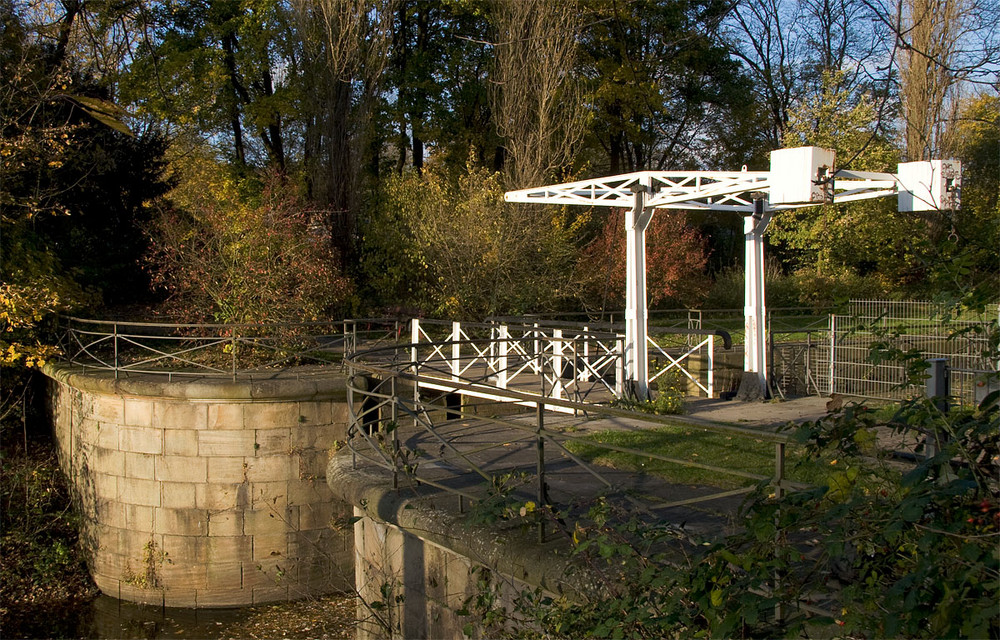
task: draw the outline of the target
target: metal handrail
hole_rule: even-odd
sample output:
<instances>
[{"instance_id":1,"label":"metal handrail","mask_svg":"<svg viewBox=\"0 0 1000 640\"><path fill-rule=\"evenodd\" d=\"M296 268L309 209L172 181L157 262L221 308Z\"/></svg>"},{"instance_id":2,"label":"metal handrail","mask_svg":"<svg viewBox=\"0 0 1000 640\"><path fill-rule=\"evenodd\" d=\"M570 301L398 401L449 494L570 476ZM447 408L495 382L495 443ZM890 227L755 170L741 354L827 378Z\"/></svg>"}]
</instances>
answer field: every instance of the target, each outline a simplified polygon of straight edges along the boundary
<instances>
[{"instance_id":1,"label":"metal handrail","mask_svg":"<svg viewBox=\"0 0 1000 640\"><path fill-rule=\"evenodd\" d=\"M398 484L403 478L413 486L424 485L455 494L461 500L483 500L483 490L501 475L520 469L535 479L526 483L537 487L536 495L527 494L521 498L537 500L537 504L569 509L569 505L554 505L543 478L560 472L544 454L546 449L557 453L561 467L567 465L581 470L606 488L615 489L619 484L607 472L570 451L570 443L579 442L596 448L740 478L756 483L771 482L777 491L807 486L787 480L784 474L785 447L792 441L784 433L718 424L708 424L681 416L656 416L608 405L547 396L543 384L538 391L492 387L479 378L448 379L447 390L441 387L442 378L422 371L409 357L413 348L424 345L402 344L355 352L343 359L348 372L350 426L348 443L356 464L360 461L386 469ZM753 473L600 442L576 433L595 418L626 418L653 425L689 426L694 429L773 443L775 450L774 475ZM450 405L444 400L450 393L480 397L487 388L492 402L523 407L520 419ZM661 496L647 496L643 509L663 509L727 498L751 489L727 489L665 502ZM437 475L444 468L476 474L488 481L475 491L466 484L450 484ZM476 444L474 450L459 444L463 437L489 428L504 429L508 434L493 442ZM530 465L509 463L510 447L519 443L539 449L538 459ZM493 450L505 452L490 465L472 458ZM559 429L546 426L547 414L559 410ZM451 342L445 341L434 346L446 352ZM620 494L631 502L636 500L635 493Z\"/></svg>"},{"instance_id":2,"label":"metal handrail","mask_svg":"<svg viewBox=\"0 0 1000 640\"><path fill-rule=\"evenodd\" d=\"M133 374L155 374L168 376L227 377L233 379L277 372L297 366L297 374L306 373L302 365L339 365L344 355L355 350L360 342L367 345L397 341L401 335L402 320L386 318L370 318L292 323L208 323L140 322L88 319L62 315L59 319L58 345L64 361L82 368L113 371L116 377Z\"/></svg>"}]
</instances>

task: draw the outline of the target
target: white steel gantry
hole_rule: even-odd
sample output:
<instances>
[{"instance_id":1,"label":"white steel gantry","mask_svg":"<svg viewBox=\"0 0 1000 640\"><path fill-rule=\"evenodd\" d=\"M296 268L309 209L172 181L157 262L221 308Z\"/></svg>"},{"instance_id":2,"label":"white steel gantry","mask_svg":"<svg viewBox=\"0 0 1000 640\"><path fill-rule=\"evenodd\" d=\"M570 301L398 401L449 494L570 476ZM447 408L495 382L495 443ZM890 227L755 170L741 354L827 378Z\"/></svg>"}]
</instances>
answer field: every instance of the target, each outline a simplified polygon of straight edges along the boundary
<instances>
[{"instance_id":1,"label":"white steel gantry","mask_svg":"<svg viewBox=\"0 0 1000 640\"><path fill-rule=\"evenodd\" d=\"M800 147L771 151L769 171L720 172L712 171L645 171L507 192L504 199L509 202L624 208L627 245L625 373L638 399L648 398L647 319L645 233L657 209L706 210L737 213L744 217L745 249L745 333L744 383L757 389L748 396L765 397L767 384L763 235L774 213L788 209L898 195L899 211L919 211L959 208L961 163L952 159L898 164L897 174L836 170L834 151L815 147Z\"/></svg>"}]
</instances>

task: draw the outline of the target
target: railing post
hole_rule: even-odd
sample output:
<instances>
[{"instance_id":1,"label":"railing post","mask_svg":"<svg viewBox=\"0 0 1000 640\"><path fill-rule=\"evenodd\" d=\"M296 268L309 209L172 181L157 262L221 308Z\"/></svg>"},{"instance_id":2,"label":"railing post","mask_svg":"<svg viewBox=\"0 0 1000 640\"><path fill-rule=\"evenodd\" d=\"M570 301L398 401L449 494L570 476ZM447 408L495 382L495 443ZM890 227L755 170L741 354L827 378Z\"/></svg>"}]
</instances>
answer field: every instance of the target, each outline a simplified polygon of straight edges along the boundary
<instances>
[{"instance_id":1,"label":"railing post","mask_svg":"<svg viewBox=\"0 0 1000 640\"><path fill-rule=\"evenodd\" d=\"M230 340L231 354L231 372L233 381L236 381L237 377L237 370L236 347L236 341L235 328L233 328Z\"/></svg>"},{"instance_id":2,"label":"railing post","mask_svg":"<svg viewBox=\"0 0 1000 640\"><path fill-rule=\"evenodd\" d=\"M490 337L487 352L488 352L487 373L488 374L491 369L495 374L498 368L497 348L496 347L498 335L497 325L495 320L490 320Z\"/></svg>"},{"instance_id":3,"label":"railing post","mask_svg":"<svg viewBox=\"0 0 1000 640\"><path fill-rule=\"evenodd\" d=\"M813 378L811 371L811 364L812 342L811 338L812 334L812 330L806 331L806 348L804 360L804 374L806 394L808 395L810 382ZM817 387L817 393L819 390Z\"/></svg>"},{"instance_id":4,"label":"railing post","mask_svg":"<svg viewBox=\"0 0 1000 640\"><path fill-rule=\"evenodd\" d=\"M552 389L553 397L558 399L562 399L562 381L561 383L563 364L563 334L561 329L553 329L552 336L552 366L554 377L554 381ZM543 369L542 375L545 374Z\"/></svg>"},{"instance_id":5,"label":"railing post","mask_svg":"<svg viewBox=\"0 0 1000 640\"><path fill-rule=\"evenodd\" d=\"M414 376L413 383L413 426L417 428L419 420L418 420L420 401L420 390L418 378L419 372L418 350L417 345L419 342L420 331L418 318L411 318L411 369Z\"/></svg>"},{"instance_id":6,"label":"railing post","mask_svg":"<svg viewBox=\"0 0 1000 640\"><path fill-rule=\"evenodd\" d=\"M454 321L452 325L452 354L451 361L452 379L457 382L459 378L461 359L461 347L460 343L461 335L461 322Z\"/></svg>"},{"instance_id":7,"label":"railing post","mask_svg":"<svg viewBox=\"0 0 1000 640\"><path fill-rule=\"evenodd\" d=\"M115 379L118 379L119 375L119 351L118 334L117 323L113 324L114 344L114 357L115 365L114 369L115 373Z\"/></svg>"},{"instance_id":8,"label":"railing post","mask_svg":"<svg viewBox=\"0 0 1000 640\"><path fill-rule=\"evenodd\" d=\"M834 313L830 313L829 332L829 395L833 395L834 391L835 351L835 343L836 317Z\"/></svg>"},{"instance_id":9,"label":"railing post","mask_svg":"<svg viewBox=\"0 0 1000 640\"><path fill-rule=\"evenodd\" d=\"M542 395L536 404L537 417L536 448L537 458L536 462L537 480L537 504L540 510L547 501L545 478L544 445L543 428L544 430L544 418L545 404ZM544 520L540 519L538 526L538 543L544 543L545 539L545 525Z\"/></svg>"},{"instance_id":10,"label":"railing post","mask_svg":"<svg viewBox=\"0 0 1000 640\"><path fill-rule=\"evenodd\" d=\"M397 491L399 487L398 480L399 458L398 419L397 377L394 371L390 378L390 416L392 431L393 478L393 489Z\"/></svg>"},{"instance_id":11,"label":"railing post","mask_svg":"<svg viewBox=\"0 0 1000 640\"><path fill-rule=\"evenodd\" d=\"M418 362L418 344L420 340L420 333L419 318L411 318L411 361L413 365L414 374L417 372Z\"/></svg>"},{"instance_id":12,"label":"railing post","mask_svg":"<svg viewBox=\"0 0 1000 640\"><path fill-rule=\"evenodd\" d=\"M536 321L533 325L533 355L539 358L537 362L538 368L538 373L541 374L543 365L543 361L540 357L541 353L540 344L540 336L539 325Z\"/></svg>"},{"instance_id":13,"label":"railing post","mask_svg":"<svg viewBox=\"0 0 1000 640\"><path fill-rule=\"evenodd\" d=\"M347 391L348 389L347 398L349 417L349 428L348 433L350 433L350 426L357 430L360 428L355 406L354 385L354 369L348 360L347 377ZM352 468L357 469L357 457L355 447L351 445L352 457Z\"/></svg>"},{"instance_id":14,"label":"railing post","mask_svg":"<svg viewBox=\"0 0 1000 640\"><path fill-rule=\"evenodd\" d=\"M714 335L710 335L708 338L707 361L707 393L709 398L714 398Z\"/></svg>"},{"instance_id":15,"label":"railing post","mask_svg":"<svg viewBox=\"0 0 1000 640\"><path fill-rule=\"evenodd\" d=\"M616 396L621 400L624 396L624 378L625 374L624 357L624 337L618 336L615 343L615 365L616 369L615 392Z\"/></svg>"},{"instance_id":16,"label":"railing post","mask_svg":"<svg viewBox=\"0 0 1000 640\"><path fill-rule=\"evenodd\" d=\"M777 442L775 445L775 463L774 494L775 500L779 501L783 498L784 492L783 485L785 470L785 442ZM781 534L779 523L779 515L776 510L775 517L775 524L776 528L775 541L775 553L780 554ZM775 620L780 623L784 620L784 607L779 600L775 606ZM775 570L773 591L776 596L780 588L782 577L780 568Z\"/></svg>"},{"instance_id":17,"label":"railing post","mask_svg":"<svg viewBox=\"0 0 1000 640\"><path fill-rule=\"evenodd\" d=\"M589 365L590 367L589 348L590 342L589 327L585 326L583 328L583 352L582 359L584 364L582 372L579 376L579 382L590 382L590 372Z\"/></svg>"},{"instance_id":18,"label":"railing post","mask_svg":"<svg viewBox=\"0 0 1000 640\"><path fill-rule=\"evenodd\" d=\"M499 357L497 377L497 381L499 389L506 389L508 382L508 364L509 332L508 327L505 323L499 326L499 338L498 347Z\"/></svg>"}]
</instances>

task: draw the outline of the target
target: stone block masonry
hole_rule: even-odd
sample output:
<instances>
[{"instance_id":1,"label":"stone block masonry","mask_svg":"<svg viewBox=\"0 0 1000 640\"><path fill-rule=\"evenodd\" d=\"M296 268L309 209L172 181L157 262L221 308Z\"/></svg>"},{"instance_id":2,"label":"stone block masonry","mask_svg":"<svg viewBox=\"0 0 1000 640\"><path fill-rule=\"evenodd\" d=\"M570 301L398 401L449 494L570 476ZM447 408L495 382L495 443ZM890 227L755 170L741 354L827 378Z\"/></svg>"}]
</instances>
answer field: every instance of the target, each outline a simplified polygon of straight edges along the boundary
<instances>
[{"instance_id":1,"label":"stone block masonry","mask_svg":"<svg viewBox=\"0 0 1000 640\"><path fill-rule=\"evenodd\" d=\"M374 640L380 638L464 638L471 622L474 639L507 636L512 628L485 624L485 609L517 615L520 594L537 590L549 597L581 601L590 590L589 582L571 562L571 550L564 537L551 536L546 544L537 542L536 532L502 524L473 526L458 510L454 495L392 488L391 474L375 467L354 466L348 450L331 457L326 478L335 495L354 506L355 589L359 595L358 621L355 636L358 640Z\"/></svg>"},{"instance_id":2,"label":"stone block masonry","mask_svg":"<svg viewBox=\"0 0 1000 640\"><path fill-rule=\"evenodd\" d=\"M350 518L350 507L334 497L325 479L325 466L338 441L346 441L347 417L345 380L341 372L312 372L308 377L281 376L244 382L206 379L167 381L164 377L143 376L115 379L113 373L48 364L49 405L61 462L84 516L83 538L91 554L91 571L97 585L106 595L136 602L173 607L233 607L321 594L353 585L353 533L350 527L332 528L330 524Z\"/></svg>"}]
</instances>

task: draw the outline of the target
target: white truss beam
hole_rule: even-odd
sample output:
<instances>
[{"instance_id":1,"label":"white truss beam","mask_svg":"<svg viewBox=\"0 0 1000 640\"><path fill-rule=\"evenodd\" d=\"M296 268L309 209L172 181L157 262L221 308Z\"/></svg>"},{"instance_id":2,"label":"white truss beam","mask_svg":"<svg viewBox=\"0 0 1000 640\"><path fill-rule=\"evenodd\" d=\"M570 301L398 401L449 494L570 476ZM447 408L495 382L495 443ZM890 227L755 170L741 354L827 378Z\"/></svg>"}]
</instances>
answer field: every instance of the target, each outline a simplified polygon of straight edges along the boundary
<instances>
[{"instance_id":1,"label":"white truss beam","mask_svg":"<svg viewBox=\"0 0 1000 640\"><path fill-rule=\"evenodd\" d=\"M645 171L506 192L507 202L625 208L627 241L626 374L640 400L648 397L648 375L646 357L647 309L645 267L645 232L656 209L729 211L744 216L746 255L745 311L746 346L745 375L757 379L761 393L766 393L766 373L763 235L774 212L829 203L839 203L899 195L900 211L924 210L938 206L959 206L961 165L956 161L936 161L900 164L897 174L846 170L834 171L834 152L810 146L771 152L771 171Z\"/></svg>"}]
</instances>

